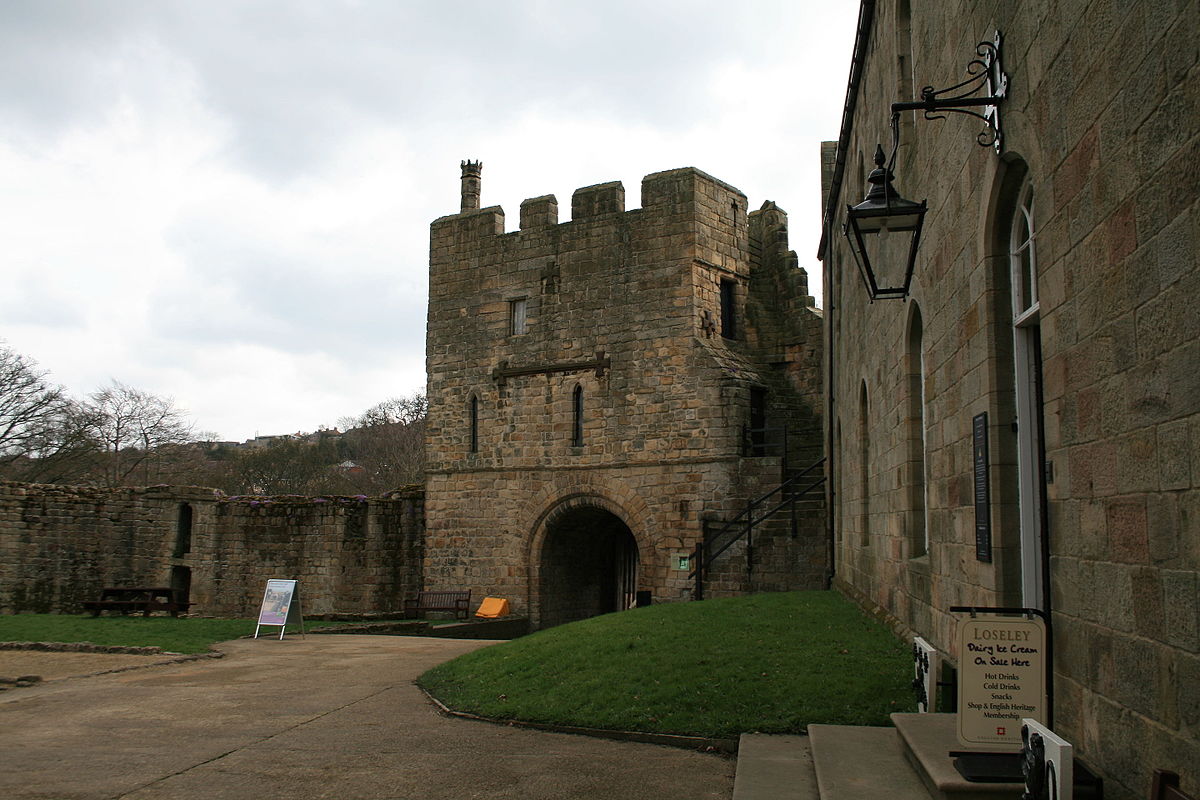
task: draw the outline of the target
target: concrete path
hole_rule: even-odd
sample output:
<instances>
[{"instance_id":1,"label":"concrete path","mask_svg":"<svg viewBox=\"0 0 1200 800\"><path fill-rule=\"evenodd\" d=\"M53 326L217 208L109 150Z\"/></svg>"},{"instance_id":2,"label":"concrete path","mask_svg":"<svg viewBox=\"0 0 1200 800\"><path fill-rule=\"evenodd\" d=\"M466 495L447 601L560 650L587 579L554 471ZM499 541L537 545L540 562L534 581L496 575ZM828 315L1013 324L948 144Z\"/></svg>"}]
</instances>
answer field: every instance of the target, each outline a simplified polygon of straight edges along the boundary
<instances>
[{"instance_id":1,"label":"concrete path","mask_svg":"<svg viewBox=\"0 0 1200 800\"><path fill-rule=\"evenodd\" d=\"M309 799L366 800L378 798L519 798L655 799L731 798L734 760L666 747L542 732L443 717L411 682L432 665L490 643L413 637L311 635L306 638L240 640L220 645L227 657L43 684L0 694L0 797L16 800Z\"/></svg>"}]
</instances>

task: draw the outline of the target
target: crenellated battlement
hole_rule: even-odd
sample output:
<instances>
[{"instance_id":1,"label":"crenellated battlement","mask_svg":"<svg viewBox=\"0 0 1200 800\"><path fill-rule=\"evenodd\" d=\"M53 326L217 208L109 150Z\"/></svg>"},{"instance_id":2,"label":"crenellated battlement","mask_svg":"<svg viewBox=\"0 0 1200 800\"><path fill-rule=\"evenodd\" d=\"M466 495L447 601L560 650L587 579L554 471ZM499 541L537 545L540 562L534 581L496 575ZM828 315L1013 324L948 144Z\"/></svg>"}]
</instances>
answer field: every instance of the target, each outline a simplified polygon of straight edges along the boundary
<instances>
[{"instance_id":1,"label":"crenellated battlement","mask_svg":"<svg viewBox=\"0 0 1200 800\"><path fill-rule=\"evenodd\" d=\"M555 195L544 195L544 196L528 199L522 202L520 213L520 226L522 230L528 230L539 228L551 227L558 224L558 204Z\"/></svg>"},{"instance_id":2,"label":"crenellated battlement","mask_svg":"<svg viewBox=\"0 0 1200 800\"><path fill-rule=\"evenodd\" d=\"M616 213L623 213L625 209L625 191L623 185L620 181L614 181L581 188L576 190L572 196L572 221L580 221L594 217Z\"/></svg>"},{"instance_id":3,"label":"crenellated battlement","mask_svg":"<svg viewBox=\"0 0 1200 800\"><path fill-rule=\"evenodd\" d=\"M520 231L533 231L602 219L610 220L615 216L633 213L675 215L688 212L689 207L698 218L707 215L713 222L726 218L731 226L744 225L748 209L745 195L735 187L691 166L649 174L641 182L642 209L625 210L625 187L621 181L606 182L579 188L573 192L571 200L571 219L560 224L557 197L551 194L527 199L520 206ZM464 206L459 213L445 216L433 221L434 239L438 238L437 229L449 225L457 229L456 241L504 234L504 212L501 206L478 208L480 173L479 162L463 162L463 176L470 184L470 191L464 190Z\"/></svg>"}]
</instances>

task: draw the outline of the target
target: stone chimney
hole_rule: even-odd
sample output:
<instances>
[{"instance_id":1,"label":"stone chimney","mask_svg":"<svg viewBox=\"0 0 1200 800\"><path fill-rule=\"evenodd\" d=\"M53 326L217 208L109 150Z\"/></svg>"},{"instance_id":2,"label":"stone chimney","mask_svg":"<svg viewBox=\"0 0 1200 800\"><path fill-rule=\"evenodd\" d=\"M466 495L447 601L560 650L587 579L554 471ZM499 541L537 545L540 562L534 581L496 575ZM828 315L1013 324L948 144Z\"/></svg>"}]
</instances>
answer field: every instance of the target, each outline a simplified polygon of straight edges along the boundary
<instances>
[{"instance_id":1,"label":"stone chimney","mask_svg":"<svg viewBox=\"0 0 1200 800\"><path fill-rule=\"evenodd\" d=\"M480 205L481 177L482 161L461 161L461 204L460 213L478 209Z\"/></svg>"}]
</instances>

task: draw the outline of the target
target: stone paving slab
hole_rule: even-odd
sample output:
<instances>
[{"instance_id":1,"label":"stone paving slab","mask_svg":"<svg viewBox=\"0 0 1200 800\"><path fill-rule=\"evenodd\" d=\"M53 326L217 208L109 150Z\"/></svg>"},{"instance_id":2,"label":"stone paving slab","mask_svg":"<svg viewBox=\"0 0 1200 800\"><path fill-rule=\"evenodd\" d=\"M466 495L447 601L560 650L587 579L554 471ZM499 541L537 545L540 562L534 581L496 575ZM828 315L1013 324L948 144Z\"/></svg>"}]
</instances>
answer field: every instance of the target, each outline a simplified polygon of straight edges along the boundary
<instances>
[{"instance_id":1,"label":"stone paving slab","mask_svg":"<svg viewBox=\"0 0 1200 800\"><path fill-rule=\"evenodd\" d=\"M741 734L733 800L820 800L808 736L748 734Z\"/></svg>"},{"instance_id":2,"label":"stone paving slab","mask_svg":"<svg viewBox=\"0 0 1200 800\"><path fill-rule=\"evenodd\" d=\"M490 643L425 637L350 636L241 640L220 645L228 657L44 684L0 695L0 747L6 767L0 771L0 796L14 800L191 800L268 800L272 798L428 798L613 799L730 798L734 761L718 756L659 746L537 731L450 718L439 714L412 682L431 665Z\"/></svg>"},{"instance_id":3,"label":"stone paving slab","mask_svg":"<svg viewBox=\"0 0 1200 800\"><path fill-rule=\"evenodd\" d=\"M898 736L894 728L821 724L807 726L821 800L930 800L930 795L906 759Z\"/></svg>"}]
</instances>

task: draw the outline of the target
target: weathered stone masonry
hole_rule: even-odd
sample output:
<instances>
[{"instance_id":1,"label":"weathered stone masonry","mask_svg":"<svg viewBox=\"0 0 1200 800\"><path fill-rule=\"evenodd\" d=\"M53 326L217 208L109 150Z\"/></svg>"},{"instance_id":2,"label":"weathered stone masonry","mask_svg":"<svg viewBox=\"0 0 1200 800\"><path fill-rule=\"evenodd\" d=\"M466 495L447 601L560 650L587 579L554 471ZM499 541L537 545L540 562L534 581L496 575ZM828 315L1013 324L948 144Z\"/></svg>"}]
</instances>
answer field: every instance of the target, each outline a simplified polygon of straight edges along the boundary
<instances>
[{"instance_id":1,"label":"weathered stone masonry","mask_svg":"<svg viewBox=\"0 0 1200 800\"><path fill-rule=\"evenodd\" d=\"M819 457L819 319L786 241L786 215L771 204L750 215L742 192L693 168L648 175L642 183L642 209L627 211L620 182L581 188L572 197L572 221L559 224L556 198L544 196L522 202L520 231L506 233L500 207L477 208L465 198L462 212L432 223L427 358L429 385L426 581L431 588L468 588L509 598L515 610L548 625L613 608L597 595L620 590L626 604L637 589L659 600L680 598L689 586L679 560L701 538L706 521L729 518L750 498L780 482L780 451L756 458L746 452L745 432L756 396L768 424L789 423L792 463L810 462ZM828 570L818 522L785 546L764 549L754 588L823 585ZM748 589L743 562L722 584L729 590ZM472 191L478 191L479 165L471 163L469 177ZM603 587L616 570L621 588Z\"/></svg>"},{"instance_id":2,"label":"weathered stone masonry","mask_svg":"<svg viewBox=\"0 0 1200 800\"><path fill-rule=\"evenodd\" d=\"M1076 756L1104 775L1105 798L1146 797L1154 767L1178 771L1193 794L1200 783L1200 368L1200 317L1194 305L1200 286L1200 127L1199 4L1091 1L943 4L864 0L857 49L861 66L833 168L827 171L832 216L826 219L825 295L831 372L829 418L838 585L873 610L887 614L957 660L954 605L1037 606L1053 615L1055 729L1076 746ZM903 114L895 185L909 199L930 201L910 299L869 303L840 229L847 205L861 201L876 141L886 141L890 102L912 99L924 83L943 87L960 79L967 58L1000 31L1009 92L1001 107L1003 153L976 145L977 120ZM992 558L976 557L972 421L987 413Z\"/></svg>"},{"instance_id":3,"label":"weathered stone masonry","mask_svg":"<svg viewBox=\"0 0 1200 800\"><path fill-rule=\"evenodd\" d=\"M423 502L420 490L396 493L384 498L330 497L227 498L209 489L164 486L141 489L98 489L0 482L0 612L77 612L82 600L95 599L102 587L112 585L176 586L189 589L193 614L248 617L257 609L266 580L274 577L300 580L304 613L388 611L401 608L404 595L421 587L420 567L423 544Z\"/></svg>"}]
</instances>

